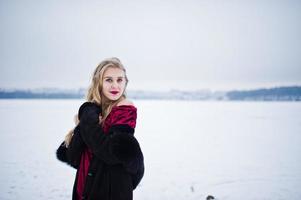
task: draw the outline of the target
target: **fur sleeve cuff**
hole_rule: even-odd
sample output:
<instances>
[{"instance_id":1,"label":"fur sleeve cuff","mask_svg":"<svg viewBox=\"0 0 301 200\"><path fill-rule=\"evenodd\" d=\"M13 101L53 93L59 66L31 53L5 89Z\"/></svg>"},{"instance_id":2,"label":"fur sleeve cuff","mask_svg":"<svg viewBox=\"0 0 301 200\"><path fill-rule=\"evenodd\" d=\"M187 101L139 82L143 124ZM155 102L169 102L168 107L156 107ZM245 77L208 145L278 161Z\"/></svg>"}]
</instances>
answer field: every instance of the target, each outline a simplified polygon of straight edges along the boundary
<instances>
[{"instance_id":1,"label":"fur sleeve cuff","mask_svg":"<svg viewBox=\"0 0 301 200\"><path fill-rule=\"evenodd\" d=\"M113 125L109 130L109 134L125 133L134 134L135 130L135 129L126 124L120 124L118 125Z\"/></svg>"},{"instance_id":2,"label":"fur sleeve cuff","mask_svg":"<svg viewBox=\"0 0 301 200\"><path fill-rule=\"evenodd\" d=\"M57 159L63 162L68 163L67 154L66 156L67 149L64 143L65 142L62 142L58 149L56 151L56 155Z\"/></svg>"},{"instance_id":3,"label":"fur sleeve cuff","mask_svg":"<svg viewBox=\"0 0 301 200\"><path fill-rule=\"evenodd\" d=\"M135 160L140 156L141 152L140 146L138 142L135 137L131 134L119 133L115 133L117 134L112 135L111 140L111 150L112 154L116 156L119 160L126 164L128 164Z\"/></svg>"}]
</instances>

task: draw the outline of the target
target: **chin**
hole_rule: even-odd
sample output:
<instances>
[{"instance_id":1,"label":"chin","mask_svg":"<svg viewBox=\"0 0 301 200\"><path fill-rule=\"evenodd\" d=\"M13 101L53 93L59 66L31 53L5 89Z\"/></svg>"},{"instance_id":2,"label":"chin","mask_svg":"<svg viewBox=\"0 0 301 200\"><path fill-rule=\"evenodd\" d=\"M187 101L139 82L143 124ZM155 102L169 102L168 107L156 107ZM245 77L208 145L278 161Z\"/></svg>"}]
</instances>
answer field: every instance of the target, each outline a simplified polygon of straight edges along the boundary
<instances>
[{"instance_id":1,"label":"chin","mask_svg":"<svg viewBox=\"0 0 301 200\"><path fill-rule=\"evenodd\" d=\"M108 98L109 100L114 101L118 100L121 96L117 96L119 97L112 97Z\"/></svg>"}]
</instances>

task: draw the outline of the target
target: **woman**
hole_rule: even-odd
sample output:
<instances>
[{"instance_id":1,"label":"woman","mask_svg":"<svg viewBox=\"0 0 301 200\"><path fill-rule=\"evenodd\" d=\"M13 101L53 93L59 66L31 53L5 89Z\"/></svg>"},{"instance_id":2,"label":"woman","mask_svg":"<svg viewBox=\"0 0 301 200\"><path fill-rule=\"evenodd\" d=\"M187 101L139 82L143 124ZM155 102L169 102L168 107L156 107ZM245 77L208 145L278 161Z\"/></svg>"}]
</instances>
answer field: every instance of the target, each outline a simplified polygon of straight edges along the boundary
<instances>
[{"instance_id":1,"label":"woman","mask_svg":"<svg viewBox=\"0 0 301 200\"><path fill-rule=\"evenodd\" d=\"M137 110L133 103L126 99L125 91L128 81L125 69L118 58L111 58L105 60L98 65L93 74L92 81L87 94L87 101L80 106L76 120L77 126L67 134L65 140L60 146L57 151L57 155L58 159L69 164L77 169L73 192L72 199L77 200L81 199L118 200L131 200L133 191L141 180L144 174L144 166L143 155L138 142L134 136L134 129L136 125Z\"/></svg>"}]
</instances>

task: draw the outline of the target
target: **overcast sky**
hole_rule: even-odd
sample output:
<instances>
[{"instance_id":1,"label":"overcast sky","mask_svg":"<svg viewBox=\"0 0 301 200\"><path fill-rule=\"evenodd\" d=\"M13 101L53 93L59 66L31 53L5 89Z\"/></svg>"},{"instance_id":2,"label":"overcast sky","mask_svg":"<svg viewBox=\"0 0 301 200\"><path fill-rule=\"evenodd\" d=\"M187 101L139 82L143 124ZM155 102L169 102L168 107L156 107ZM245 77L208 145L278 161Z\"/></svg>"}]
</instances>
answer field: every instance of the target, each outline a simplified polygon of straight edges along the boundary
<instances>
[{"instance_id":1,"label":"overcast sky","mask_svg":"<svg viewBox=\"0 0 301 200\"><path fill-rule=\"evenodd\" d=\"M144 0L126 1L104 0L92 1L76 0L26 1L0 0L0 23L1 27L0 36L0 57L1 65L0 88L31 88L50 87L67 88L88 87L90 80L91 74L98 63L105 58L115 56L121 59L126 67L130 81L128 89L145 89L149 90L164 89L200 89L205 88L214 89L248 88L301 84L301 1L295 0L272 1L262 0L239 1L229 0L181 0L164 0L148 1Z\"/></svg>"}]
</instances>

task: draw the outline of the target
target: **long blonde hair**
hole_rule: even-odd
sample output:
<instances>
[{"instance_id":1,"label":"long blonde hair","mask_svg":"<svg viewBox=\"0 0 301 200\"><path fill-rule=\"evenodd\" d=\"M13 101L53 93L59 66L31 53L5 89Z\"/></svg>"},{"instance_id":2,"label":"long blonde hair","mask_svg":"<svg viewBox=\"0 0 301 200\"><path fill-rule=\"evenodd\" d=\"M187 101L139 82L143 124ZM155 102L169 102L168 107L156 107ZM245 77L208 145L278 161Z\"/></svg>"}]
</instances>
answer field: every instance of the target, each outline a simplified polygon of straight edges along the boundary
<instances>
[{"instance_id":1,"label":"long blonde hair","mask_svg":"<svg viewBox=\"0 0 301 200\"><path fill-rule=\"evenodd\" d=\"M106 119L109 114L114 106L118 104L121 101L126 98L126 88L128 81L127 75L126 74L126 70L121 62L118 58L114 57L103 60L98 66L97 66L92 75L92 79L86 95L86 101L95 103L101 107L102 113L102 122ZM124 71L126 83L123 93L119 99L115 101L111 101L104 98L102 93L103 77L105 71L110 67L114 68L118 68ZM74 128L68 132L65 138L65 146L68 147L72 138L74 132Z\"/></svg>"}]
</instances>

